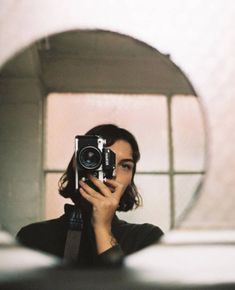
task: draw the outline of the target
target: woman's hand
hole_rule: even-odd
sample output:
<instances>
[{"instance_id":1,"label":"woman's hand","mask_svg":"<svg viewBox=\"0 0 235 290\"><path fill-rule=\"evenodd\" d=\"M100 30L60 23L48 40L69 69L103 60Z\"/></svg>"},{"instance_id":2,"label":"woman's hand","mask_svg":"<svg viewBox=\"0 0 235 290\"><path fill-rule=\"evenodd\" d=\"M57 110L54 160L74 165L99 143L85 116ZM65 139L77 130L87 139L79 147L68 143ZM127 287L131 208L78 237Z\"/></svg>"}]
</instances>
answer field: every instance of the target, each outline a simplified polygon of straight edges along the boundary
<instances>
[{"instance_id":1,"label":"woman's hand","mask_svg":"<svg viewBox=\"0 0 235 290\"><path fill-rule=\"evenodd\" d=\"M98 179L90 175L89 178L92 182L99 190L101 192L98 192L81 180L79 183L81 187L80 190L81 195L89 202L91 203L93 207L92 222L96 238L97 245L97 249L99 254L103 252L116 244L114 237L112 236L111 227L112 220L115 212L119 205L120 199L125 189L123 185L116 181L111 179L107 180L105 184Z\"/></svg>"},{"instance_id":2,"label":"woman's hand","mask_svg":"<svg viewBox=\"0 0 235 290\"><path fill-rule=\"evenodd\" d=\"M123 185L112 179L107 180L105 184L95 177L90 175L89 178L92 182L99 190L100 192L96 191L84 182L82 180L79 182L81 187L80 190L81 195L89 202L93 205L93 210L92 223L94 228L100 227L105 228L111 230L111 224L113 216L116 210L119 205L119 202L124 190Z\"/></svg>"}]
</instances>

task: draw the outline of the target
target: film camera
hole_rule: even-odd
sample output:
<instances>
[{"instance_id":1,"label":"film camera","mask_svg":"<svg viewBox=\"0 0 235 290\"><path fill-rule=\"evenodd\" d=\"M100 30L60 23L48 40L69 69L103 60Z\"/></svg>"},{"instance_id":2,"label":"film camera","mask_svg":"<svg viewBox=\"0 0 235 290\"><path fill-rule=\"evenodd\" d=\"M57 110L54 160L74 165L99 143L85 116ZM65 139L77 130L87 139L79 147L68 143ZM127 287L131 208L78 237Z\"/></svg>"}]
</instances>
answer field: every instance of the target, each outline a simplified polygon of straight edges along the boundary
<instances>
[{"instance_id":1,"label":"film camera","mask_svg":"<svg viewBox=\"0 0 235 290\"><path fill-rule=\"evenodd\" d=\"M76 164L75 169L76 167L75 174L75 186L77 190L79 187L79 180L81 179L89 184L89 181L86 175L90 174L96 177L103 182L106 178L110 179L114 176L115 170L115 153L111 150L109 148L105 148L106 140L99 136L94 135L80 135L75 137L75 156Z\"/></svg>"}]
</instances>

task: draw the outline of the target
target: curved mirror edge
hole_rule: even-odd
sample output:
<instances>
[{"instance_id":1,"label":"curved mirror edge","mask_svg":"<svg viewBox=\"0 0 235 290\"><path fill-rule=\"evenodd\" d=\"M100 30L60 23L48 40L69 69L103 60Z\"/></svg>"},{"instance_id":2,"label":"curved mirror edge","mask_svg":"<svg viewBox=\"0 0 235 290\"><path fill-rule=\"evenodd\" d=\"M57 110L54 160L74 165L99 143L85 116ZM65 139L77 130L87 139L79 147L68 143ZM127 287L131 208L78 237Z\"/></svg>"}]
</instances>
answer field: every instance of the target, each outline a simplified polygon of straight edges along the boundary
<instances>
[{"instance_id":1,"label":"curved mirror edge","mask_svg":"<svg viewBox=\"0 0 235 290\"><path fill-rule=\"evenodd\" d=\"M40 79L44 70L48 78L56 67L49 67L45 69L45 65L43 57L48 61L48 53L47 49L40 41L36 43L22 53L18 55L5 66L1 72L1 100L4 105L5 115L2 115L2 120L10 126L3 131L3 144L5 147L4 156L11 156L11 160L8 160L8 166L14 163L14 169L11 173L15 176L14 181L9 182L5 173L4 177L6 181L4 187L6 206L3 211L8 213L2 220L4 225L6 220L9 225L5 226L10 232L15 233L18 226L12 226L9 221L16 218L18 224L23 224L39 220L44 217L45 207L45 198L40 194L43 192L44 184L37 180L36 176L42 176L45 174L41 171L44 161L36 156L42 156L45 146L40 136L44 136L44 109L46 92L56 86L56 79L47 80L49 87L45 87L45 82L41 84ZM91 46L89 53L93 53L92 41L104 42L108 43L111 51L110 55L115 61L115 53L118 53L118 59L123 58L125 61L133 50L133 46L138 46L139 42L124 35L127 49L118 50L118 41L112 46L113 39L117 36L119 40L123 40L121 35L106 31L77 31L77 44L80 45L79 40L83 37ZM174 227L176 221L181 214L180 207L186 209L186 201L184 206L172 205L170 200L171 206L165 212L166 216L171 213L166 226L162 226L166 229ZM76 31L73 31L49 37L49 42L54 43L59 43L59 48L57 52L64 54L63 47L63 39L69 42ZM135 60L140 55L143 60L150 64L153 54L153 49L140 43L140 46L136 50ZM30 199L33 205L35 202L41 206L33 206L25 211L20 201L21 199L18 194L15 194L17 188L21 193L21 197L27 199L30 193ZM185 84L189 85L185 91L195 93L194 89L183 73L177 68L177 78L186 79ZM176 179L176 197L176 204L179 204L181 183L183 184L182 177L178 176ZM157 52L156 61L164 60L163 63L167 61L169 65L169 69L172 75L171 67L176 67L169 58ZM27 157L34 161L34 171L30 166L24 169L24 174L17 178L17 172L22 172L21 164L27 164ZM170 166L169 162L165 168L156 170L159 174L166 173ZM171 105L174 111L177 102L167 100L167 105ZM176 152L175 155L176 165L181 163L177 158L180 154ZM140 90L132 87L128 92ZM181 96L171 96L172 100L175 100ZM13 129L11 136L7 136L10 129ZM169 200L172 199L172 193L168 192ZM103 56L101 44L100 54L101 60ZM174 140L180 139L175 132ZM169 142L170 137L168 132L168 146L172 146ZM20 204L19 210L15 210L14 207ZM175 207L179 208L174 210L174 217L171 211ZM25 153L25 148L27 148L30 155ZM191 189L195 187L191 180ZM179 165L179 172L184 171ZM18 137L16 132L23 133ZM25 212L25 218L22 217L22 212ZM153 67L150 74L155 73ZM176 114L172 112L173 120ZM119 89L113 87L111 91ZM157 90L151 87L150 91ZM77 59L82 59L80 54ZM143 52L146 51L146 59ZM203 167L199 171L203 173ZM147 88L148 83L143 85ZM14 125L18 123L18 128ZM172 149L167 149L168 153ZM33 182L28 181L33 178ZM186 99L188 96L181 97ZM185 199L191 199L184 193L188 197ZM181 86L180 91L183 90ZM175 148L179 147L177 144Z\"/></svg>"}]
</instances>

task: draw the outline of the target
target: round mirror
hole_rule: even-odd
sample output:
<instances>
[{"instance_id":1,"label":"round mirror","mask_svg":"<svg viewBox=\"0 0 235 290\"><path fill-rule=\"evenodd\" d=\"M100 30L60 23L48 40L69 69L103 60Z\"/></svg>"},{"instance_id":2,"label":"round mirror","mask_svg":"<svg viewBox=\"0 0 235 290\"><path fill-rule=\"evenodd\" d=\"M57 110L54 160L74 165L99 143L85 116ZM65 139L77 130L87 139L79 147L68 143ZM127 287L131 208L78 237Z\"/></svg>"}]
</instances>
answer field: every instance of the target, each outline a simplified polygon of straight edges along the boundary
<instances>
[{"instance_id":1,"label":"round mirror","mask_svg":"<svg viewBox=\"0 0 235 290\"><path fill-rule=\"evenodd\" d=\"M114 123L131 131L136 137L140 147L141 159L138 164L135 180L143 199L143 206L131 212L118 214L125 220L138 223L149 222L157 225L165 231L175 226L195 197L205 172L205 133L202 113L195 90L189 80L176 64L171 60L169 55L164 55L144 43L130 37L107 31L95 30L76 30L50 36L35 43L8 62L1 72L1 113L0 118L2 126L1 135L1 183L2 203L0 212L2 227L14 234L21 226L38 220L54 218L63 213L63 205L66 201L58 193L58 181L65 169L73 153L75 135L82 134L95 125L103 123Z\"/></svg>"}]
</instances>

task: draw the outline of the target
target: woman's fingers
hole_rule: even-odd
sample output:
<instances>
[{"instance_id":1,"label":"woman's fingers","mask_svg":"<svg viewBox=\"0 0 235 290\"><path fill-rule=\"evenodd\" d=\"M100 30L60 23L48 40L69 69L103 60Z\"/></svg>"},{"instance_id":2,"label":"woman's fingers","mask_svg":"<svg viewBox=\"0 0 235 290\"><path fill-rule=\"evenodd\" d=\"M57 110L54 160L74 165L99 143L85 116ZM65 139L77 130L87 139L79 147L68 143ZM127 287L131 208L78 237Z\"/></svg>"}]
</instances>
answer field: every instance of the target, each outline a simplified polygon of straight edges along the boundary
<instances>
[{"instance_id":1,"label":"woman's fingers","mask_svg":"<svg viewBox=\"0 0 235 290\"><path fill-rule=\"evenodd\" d=\"M115 195L120 199L123 193L124 189L124 185L120 183L115 180L111 179L108 179L104 182L113 188L113 195Z\"/></svg>"},{"instance_id":2,"label":"woman's fingers","mask_svg":"<svg viewBox=\"0 0 235 290\"><path fill-rule=\"evenodd\" d=\"M118 182L114 180L108 180L104 183L95 177L89 176L90 181L93 183L97 190L94 189L86 183L81 180L79 182L80 186L80 192L82 197L90 203L93 207L92 220L93 218L93 225L96 229L99 228L106 229L110 230L112 220L116 210L118 207L122 194L125 189L123 185Z\"/></svg>"},{"instance_id":3,"label":"woman's fingers","mask_svg":"<svg viewBox=\"0 0 235 290\"><path fill-rule=\"evenodd\" d=\"M80 192L83 197L84 198L94 206L97 206L97 202L99 202L99 200L89 194L82 188L80 188Z\"/></svg>"},{"instance_id":4,"label":"woman's fingers","mask_svg":"<svg viewBox=\"0 0 235 290\"><path fill-rule=\"evenodd\" d=\"M103 195L108 197L111 196L112 193L110 189L101 181L97 178L91 175L90 174L89 178L95 186L99 189L101 194L103 194Z\"/></svg>"},{"instance_id":5,"label":"woman's fingers","mask_svg":"<svg viewBox=\"0 0 235 290\"><path fill-rule=\"evenodd\" d=\"M98 192L91 187L86 183L81 180L79 181L80 185L85 191L87 194L94 198L98 200L101 200L106 197L112 197L118 199L119 201L125 189L123 185L115 180L111 179L107 179L104 183L97 178L93 176L90 175L89 178L94 185L98 188L99 192Z\"/></svg>"},{"instance_id":6,"label":"woman's fingers","mask_svg":"<svg viewBox=\"0 0 235 290\"><path fill-rule=\"evenodd\" d=\"M81 187L80 189L82 189L88 194L94 198L99 199L103 198L102 197L102 195L101 194L97 192L86 183L84 181L80 180L79 183Z\"/></svg>"}]
</instances>

